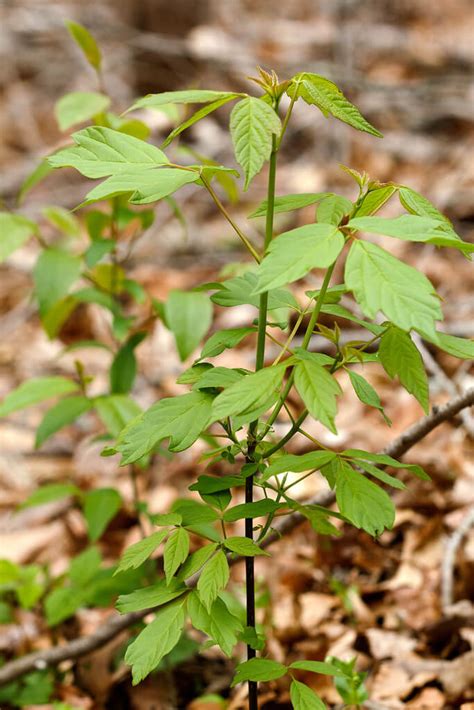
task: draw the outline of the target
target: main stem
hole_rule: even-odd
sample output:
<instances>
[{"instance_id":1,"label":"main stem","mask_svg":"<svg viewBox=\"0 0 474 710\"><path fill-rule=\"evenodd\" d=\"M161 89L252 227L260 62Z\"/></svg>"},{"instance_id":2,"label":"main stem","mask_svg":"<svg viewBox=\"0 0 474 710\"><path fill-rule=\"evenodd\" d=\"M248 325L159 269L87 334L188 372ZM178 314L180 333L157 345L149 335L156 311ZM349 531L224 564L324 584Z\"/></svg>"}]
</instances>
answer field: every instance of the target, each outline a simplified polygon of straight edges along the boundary
<instances>
[{"instance_id":1,"label":"main stem","mask_svg":"<svg viewBox=\"0 0 474 710\"><path fill-rule=\"evenodd\" d=\"M264 248L264 254L271 241L273 234L277 145L275 135L272 144L272 150L270 158L267 197L267 209ZM256 372L264 367L266 330L268 306L268 292L260 295L259 306L258 329L257 341L256 360ZM245 557L246 571L246 592L247 626L255 629L255 584L254 557ZM248 436L247 462L253 462L257 442L256 440L258 425L258 419L250 424ZM258 700L257 683L250 680L248 684L249 696L249 710L258 710ZM253 503L253 495L254 475L246 478L245 495L245 503ZM245 518L245 536L253 542L253 518ZM256 650L247 644L247 656L249 660L256 656Z\"/></svg>"}]
</instances>

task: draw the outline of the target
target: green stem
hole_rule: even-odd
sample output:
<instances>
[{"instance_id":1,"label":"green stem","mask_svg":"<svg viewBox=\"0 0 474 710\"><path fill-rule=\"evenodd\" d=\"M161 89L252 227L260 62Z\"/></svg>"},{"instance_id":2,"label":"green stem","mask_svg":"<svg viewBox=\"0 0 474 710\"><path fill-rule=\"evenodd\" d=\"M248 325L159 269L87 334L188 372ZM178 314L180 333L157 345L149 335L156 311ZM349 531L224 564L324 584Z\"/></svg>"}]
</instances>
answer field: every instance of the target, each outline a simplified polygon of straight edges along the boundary
<instances>
[{"instance_id":1,"label":"green stem","mask_svg":"<svg viewBox=\"0 0 474 710\"><path fill-rule=\"evenodd\" d=\"M318 320L324 300L335 266L335 261L328 269L326 273L308 325L303 340L301 348L306 351L316 324ZM282 392L274 409L267 422L264 433L262 435L262 439L266 436L279 414L293 385L294 379L294 367L290 374L286 385Z\"/></svg>"},{"instance_id":2,"label":"green stem","mask_svg":"<svg viewBox=\"0 0 474 710\"><path fill-rule=\"evenodd\" d=\"M237 234L257 263L261 260L259 255L247 237L243 233L234 221L218 197L211 185L203 175L201 175L201 180L203 184L208 191L215 204Z\"/></svg>"}]
</instances>

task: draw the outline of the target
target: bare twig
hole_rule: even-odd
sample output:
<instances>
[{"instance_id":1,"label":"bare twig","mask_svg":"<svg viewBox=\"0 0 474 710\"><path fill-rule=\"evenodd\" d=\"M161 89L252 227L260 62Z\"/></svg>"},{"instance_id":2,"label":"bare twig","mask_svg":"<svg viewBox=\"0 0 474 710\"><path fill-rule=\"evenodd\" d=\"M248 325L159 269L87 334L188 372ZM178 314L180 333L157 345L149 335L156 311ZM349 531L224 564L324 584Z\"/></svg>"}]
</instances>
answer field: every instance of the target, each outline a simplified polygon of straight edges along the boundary
<instances>
[{"instance_id":1,"label":"bare twig","mask_svg":"<svg viewBox=\"0 0 474 710\"><path fill-rule=\"evenodd\" d=\"M91 634L63 645L29 654L5 664L0 670L0 687L29 672L57 665L64 661L79 658L103 646L122 632L137 623L153 610L148 609L119 616L113 616ZM441 406L434 408L431 414L425 417L412 426L385 448L382 452L398 458L420 441L441 423L450 419L467 407L474 405L474 387ZM293 513L285 518L275 528L275 532L269 535L262 543L262 547L267 547L298 526L306 520L300 513ZM326 492L304 502L307 504L329 505L334 499L333 492ZM240 556L228 560L231 565L243 560ZM187 584L194 586L197 582L197 577Z\"/></svg>"},{"instance_id":2,"label":"bare twig","mask_svg":"<svg viewBox=\"0 0 474 710\"><path fill-rule=\"evenodd\" d=\"M456 560L456 554L464 536L466 536L469 530L474 524L474 506L471 506L459 525L447 540L445 547L441 572L441 598L443 611L446 611L453 603L453 583L454 571Z\"/></svg>"}]
</instances>

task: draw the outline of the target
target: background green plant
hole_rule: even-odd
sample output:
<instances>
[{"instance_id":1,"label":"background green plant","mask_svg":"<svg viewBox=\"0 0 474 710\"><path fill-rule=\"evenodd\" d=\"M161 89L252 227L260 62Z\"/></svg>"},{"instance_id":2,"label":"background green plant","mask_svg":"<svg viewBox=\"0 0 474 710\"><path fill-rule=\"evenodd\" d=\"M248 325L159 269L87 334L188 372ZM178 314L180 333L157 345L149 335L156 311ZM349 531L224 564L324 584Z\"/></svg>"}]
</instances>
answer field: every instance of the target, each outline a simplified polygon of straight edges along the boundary
<instances>
[{"instance_id":1,"label":"background green plant","mask_svg":"<svg viewBox=\"0 0 474 710\"><path fill-rule=\"evenodd\" d=\"M335 521L341 520L376 536L393 525L395 510L383 485L401 489L406 485L384 468L404 469L421 478L428 478L420 466L403 464L386 455L358 450L332 451L310 436L315 450L296 457L283 448L301 428L309 415L334 432L340 386L333 374L344 369L359 400L379 410L389 425L378 394L360 372L365 363L378 363L429 411L428 380L412 332L456 357L472 358L473 343L436 330L442 315L439 298L428 278L362 235L376 234L457 249L468 256L473 246L462 241L449 221L428 200L406 186L383 184L345 167L357 185L354 202L333 193L274 196L277 155L297 100L378 138L380 134L327 78L303 72L284 82L261 69L255 81L264 94L255 97L240 93L200 90L169 92L139 99L129 110L201 103L203 107L173 130L159 149L146 141L150 132L142 121L109 112L110 102L103 89L100 50L84 27L69 22L68 29L97 73L100 91L68 94L57 103L56 115L63 131L91 119L94 125L72 134L74 145L50 156L25 184L20 199L52 168L73 167L89 179L107 178L90 190L81 206L105 202L107 208L87 210L85 221L90 244L84 249L80 240L80 223L74 215L58 207L45 207L42 216L58 230L56 240L46 244L39 225L18 214L0 214L6 237L1 246L3 259L33 236L43 247L34 271L34 289L44 330L53 339L80 303L96 303L110 313L110 342L82 342L80 347L106 347L111 353L109 392L90 397L90 378L78 359L76 379L52 377L29 380L5 398L0 408L2 416L56 396L60 401L47 412L37 431L37 446L82 415L94 409L104 426L105 455L121 454L121 464L129 466L132 483L168 439L170 452L183 451L200 438L214 442L207 456L235 464L236 473L222 477L202 475L189 488L202 498L176 501L168 515L150 515L145 504L136 497L136 513L158 529L125 551L117 566L105 569L95 543L123 504L115 489L98 489L84 493L69 483L41 488L25 504L33 505L72 495L85 516L91 547L74 559L67 575L52 581L40 567L2 566L3 593L27 608L42 598L48 623L54 627L84 605L108 605L117 594L119 612L157 609L154 621L144 627L126 650L125 661L131 665L134 682L142 680L181 644L187 620L230 656L238 653L239 641L246 642L248 660L238 665L234 682L249 682L249 708L257 708L257 683L291 675L291 698L294 708L325 707L323 702L291 672L301 670L332 675L345 703L359 705L366 697L362 678L352 663L297 661L288 667L266 657L262 629L256 630L253 562L276 518L293 511L302 512L319 535L339 535ZM172 291L165 303L149 302L149 320L160 318L174 335L180 359L185 361L204 339L212 323L212 303L226 307L254 305L256 319L246 327L214 332L203 344L200 357L177 380L191 388L187 394L161 399L144 413L132 395L137 368L134 350L147 335L146 324L134 317L133 304L148 301L142 286L127 276L127 259L118 254L122 231L135 225L132 247L153 221L153 210L141 206L171 199L179 188L192 183L205 190L256 262L231 279L198 286L191 292ZM235 199L234 171L188 151L198 164L174 162L163 151L188 127L233 100L230 131L236 158L244 173L245 190L268 161L268 196L249 217L265 219L263 246L254 245L228 212L216 188ZM321 473L335 491L338 511L320 506L305 506L291 497L285 473ZM208 361L257 333L255 372L215 366ZM245 556L247 575L247 616L243 620L227 588L231 555ZM315 222L274 237L273 214L316 204ZM367 331L367 340L342 344L339 326L329 328L319 323L321 313L352 321ZM325 271L320 290L306 292L307 301L301 305L287 287L314 269ZM283 331L280 355L266 367L265 346L269 325ZM391 198L398 198L405 214L392 219L376 217L378 210ZM294 422L286 436L278 440L272 428L283 408ZM309 351L313 333L332 344L332 356ZM345 259L344 283L331 285L337 259ZM287 396L294 390L304 405L302 414L294 416ZM163 545L163 577L149 559ZM190 533L201 535L204 545L190 555ZM306 327L301 348L291 347L298 328ZM245 536L229 534L240 520L245 520ZM342 295L353 295L353 311L340 304ZM286 113L279 114L283 98L287 103Z\"/></svg>"}]
</instances>

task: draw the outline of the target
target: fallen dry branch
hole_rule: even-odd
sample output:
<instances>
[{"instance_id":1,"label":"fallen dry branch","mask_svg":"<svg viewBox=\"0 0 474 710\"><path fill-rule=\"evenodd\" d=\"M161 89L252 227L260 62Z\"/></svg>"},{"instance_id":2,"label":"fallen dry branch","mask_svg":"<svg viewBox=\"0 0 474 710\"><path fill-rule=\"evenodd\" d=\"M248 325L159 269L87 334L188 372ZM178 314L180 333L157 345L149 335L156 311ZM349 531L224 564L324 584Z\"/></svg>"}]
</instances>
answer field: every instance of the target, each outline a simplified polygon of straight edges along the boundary
<instances>
[{"instance_id":1,"label":"fallen dry branch","mask_svg":"<svg viewBox=\"0 0 474 710\"><path fill-rule=\"evenodd\" d=\"M142 619L153 610L148 609L119 616L112 616L92 634L75 640L61 646L35 652L5 664L0 670L0 687L29 672L57 665L64 661L79 658L99 648ZM421 419L385 448L382 453L397 457L401 456L443 422L449 420L467 407L474 405L474 387L438 407L434 407L431 414ZM295 528L306 520L301 514L295 513L288 516L262 543L262 547L267 547ZM334 501L333 492L327 492L304 503L327 505ZM234 564L243 558L237 556L230 560L230 564ZM197 584L197 576L190 582L190 586Z\"/></svg>"}]
</instances>

